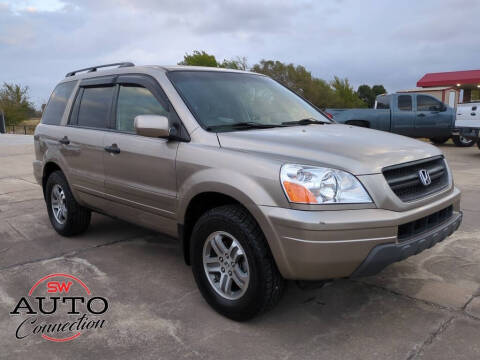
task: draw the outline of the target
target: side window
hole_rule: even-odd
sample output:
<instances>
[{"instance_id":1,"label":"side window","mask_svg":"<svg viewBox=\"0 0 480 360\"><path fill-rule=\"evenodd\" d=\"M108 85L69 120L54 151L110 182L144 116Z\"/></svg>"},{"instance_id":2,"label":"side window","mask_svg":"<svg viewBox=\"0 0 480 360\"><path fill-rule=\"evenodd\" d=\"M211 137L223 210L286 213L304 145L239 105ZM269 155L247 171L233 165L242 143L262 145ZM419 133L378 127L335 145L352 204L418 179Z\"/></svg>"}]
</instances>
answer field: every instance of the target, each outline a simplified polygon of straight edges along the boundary
<instances>
[{"instance_id":1,"label":"side window","mask_svg":"<svg viewBox=\"0 0 480 360\"><path fill-rule=\"evenodd\" d=\"M79 126L98 128L105 128L107 127L109 112L112 101L114 89L116 89L112 86L107 87L85 87L82 95L79 109L77 122Z\"/></svg>"},{"instance_id":2,"label":"side window","mask_svg":"<svg viewBox=\"0 0 480 360\"><path fill-rule=\"evenodd\" d=\"M70 97L75 86L77 81L72 81L68 82L62 83L55 88L45 109L42 118L41 122L44 124L53 125L59 125L66 108L67 102Z\"/></svg>"},{"instance_id":3,"label":"side window","mask_svg":"<svg viewBox=\"0 0 480 360\"><path fill-rule=\"evenodd\" d=\"M398 109L402 111L412 111L412 99L411 95L399 95L398 98Z\"/></svg>"},{"instance_id":4,"label":"side window","mask_svg":"<svg viewBox=\"0 0 480 360\"><path fill-rule=\"evenodd\" d=\"M119 91L117 104L116 121L116 129L121 131L130 132L135 132L134 125L134 120L137 115L147 115L151 114L168 116L168 112L149 90L143 87L135 86L121 85Z\"/></svg>"},{"instance_id":5,"label":"side window","mask_svg":"<svg viewBox=\"0 0 480 360\"><path fill-rule=\"evenodd\" d=\"M422 95L418 95L417 98L417 111L439 111L443 108L443 104L438 100L433 98L433 97Z\"/></svg>"},{"instance_id":6,"label":"side window","mask_svg":"<svg viewBox=\"0 0 480 360\"><path fill-rule=\"evenodd\" d=\"M376 100L377 102L376 109L390 109L390 97L388 96L378 96Z\"/></svg>"}]
</instances>

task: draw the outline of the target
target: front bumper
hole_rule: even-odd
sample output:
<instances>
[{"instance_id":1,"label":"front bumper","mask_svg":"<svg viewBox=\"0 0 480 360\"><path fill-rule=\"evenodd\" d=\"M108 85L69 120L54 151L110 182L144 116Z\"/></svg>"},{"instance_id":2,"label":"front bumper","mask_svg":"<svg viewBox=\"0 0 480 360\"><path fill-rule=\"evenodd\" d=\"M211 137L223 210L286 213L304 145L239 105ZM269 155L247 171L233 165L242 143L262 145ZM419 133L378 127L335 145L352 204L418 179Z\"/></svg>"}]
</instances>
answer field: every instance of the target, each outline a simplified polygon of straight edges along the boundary
<instances>
[{"instance_id":1,"label":"front bumper","mask_svg":"<svg viewBox=\"0 0 480 360\"><path fill-rule=\"evenodd\" d=\"M262 218L260 224L265 234L280 272L286 279L309 280L316 280L355 276L370 275L379 271L389 264L415 254L435 244L443 235L447 236L457 229L461 222L460 201L460 192L456 187L440 199L423 206L402 212L380 209L306 211L273 207L261 206ZM448 207L453 205L453 214L449 219L414 238L406 240L400 244L397 238L399 226L425 217Z\"/></svg>"},{"instance_id":2,"label":"front bumper","mask_svg":"<svg viewBox=\"0 0 480 360\"><path fill-rule=\"evenodd\" d=\"M400 243L386 244L378 245L372 249L367 257L359 267L354 272L350 277L357 277L374 275L392 263L400 261L417 254L428 248L430 248L450 235L459 228L462 220L462 212L456 212L450 219L429 231L405 242Z\"/></svg>"}]
</instances>

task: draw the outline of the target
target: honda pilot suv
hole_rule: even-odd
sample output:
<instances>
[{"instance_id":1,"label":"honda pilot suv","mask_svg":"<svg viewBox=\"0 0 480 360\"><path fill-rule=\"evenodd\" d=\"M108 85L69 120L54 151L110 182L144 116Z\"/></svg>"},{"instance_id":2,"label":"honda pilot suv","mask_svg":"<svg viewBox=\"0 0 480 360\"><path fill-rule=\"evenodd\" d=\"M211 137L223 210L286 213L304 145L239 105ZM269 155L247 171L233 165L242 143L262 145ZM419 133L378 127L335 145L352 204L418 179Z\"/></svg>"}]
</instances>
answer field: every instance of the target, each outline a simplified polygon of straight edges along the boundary
<instances>
[{"instance_id":1,"label":"honda pilot suv","mask_svg":"<svg viewBox=\"0 0 480 360\"><path fill-rule=\"evenodd\" d=\"M451 172L441 152L432 145L395 134L335 123L309 102L268 77L250 72L210 68L178 66L134 66L131 62L94 67L71 72L54 89L34 137L36 157L33 166L36 179L42 185L51 226L61 235L74 236L87 230L92 212L106 214L178 238L187 264L191 265L196 282L206 301L221 314L236 320L246 320L275 305L282 294L285 279L316 280L373 275L387 266L431 247L453 233L461 224L460 191L454 187Z\"/></svg>"}]
</instances>

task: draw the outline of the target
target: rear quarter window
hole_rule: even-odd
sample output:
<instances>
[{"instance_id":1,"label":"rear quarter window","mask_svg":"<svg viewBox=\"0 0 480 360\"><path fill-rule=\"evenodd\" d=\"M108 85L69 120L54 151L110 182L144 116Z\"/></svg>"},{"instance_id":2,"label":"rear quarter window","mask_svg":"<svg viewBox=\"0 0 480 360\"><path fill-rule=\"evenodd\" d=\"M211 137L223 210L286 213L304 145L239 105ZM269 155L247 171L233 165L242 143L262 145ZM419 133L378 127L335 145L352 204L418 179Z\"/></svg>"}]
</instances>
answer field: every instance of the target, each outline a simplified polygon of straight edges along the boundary
<instances>
[{"instance_id":1,"label":"rear quarter window","mask_svg":"<svg viewBox=\"0 0 480 360\"><path fill-rule=\"evenodd\" d=\"M390 109L390 97L388 96L380 96L376 98L376 102L377 100L376 109Z\"/></svg>"},{"instance_id":2,"label":"rear quarter window","mask_svg":"<svg viewBox=\"0 0 480 360\"><path fill-rule=\"evenodd\" d=\"M53 125L59 125L65 111L67 103L72 93L77 81L71 81L59 84L54 90L44 111L41 122L44 124Z\"/></svg>"}]
</instances>

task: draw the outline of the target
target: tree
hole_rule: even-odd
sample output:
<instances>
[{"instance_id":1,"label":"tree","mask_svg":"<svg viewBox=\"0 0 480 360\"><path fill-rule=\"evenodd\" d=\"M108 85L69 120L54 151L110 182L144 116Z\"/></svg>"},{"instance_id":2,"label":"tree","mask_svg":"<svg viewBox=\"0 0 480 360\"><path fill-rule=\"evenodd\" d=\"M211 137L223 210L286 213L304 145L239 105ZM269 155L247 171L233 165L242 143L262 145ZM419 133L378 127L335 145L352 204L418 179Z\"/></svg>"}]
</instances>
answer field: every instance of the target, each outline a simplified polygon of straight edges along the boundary
<instances>
[{"instance_id":1,"label":"tree","mask_svg":"<svg viewBox=\"0 0 480 360\"><path fill-rule=\"evenodd\" d=\"M4 83L0 91L0 107L4 112L6 122L10 125L14 125L35 114L35 110L32 103L30 101L28 92L29 90L28 86L23 87L17 84Z\"/></svg>"},{"instance_id":2,"label":"tree","mask_svg":"<svg viewBox=\"0 0 480 360\"><path fill-rule=\"evenodd\" d=\"M214 55L208 54L207 52L203 51L194 50L192 54L185 53L183 61L182 61L177 64L181 65L198 66L215 67L226 68L240 70L247 70L248 68L247 57L238 57L231 59L224 59L222 63L219 63Z\"/></svg>"},{"instance_id":3,"label":"tree","mask_svg":"<svg viewBox=\"0 0 480 360\"><path fill-rule=\"evenodd\" d=\"M219 65L214 55L209 54L204 51L200 51L194 50L192 54L185 53L183 61L182 61L177 64L181 65L200 66L214 67L218 67Z\"/></svg>"},{"instance_id":4,"label":"tree","mask_svg":"<svg viewBox=\"0 0 480 360\"><path fill-rule=\"evenodd\" d=\"M309 71L304 67L300 65L286 64L279 61L267 60L262 60L259 64L255 64L252 68L252 71L264 74L274 79L308 100L317 106L321 108L331 107L336 103L334 91L327 82L321 79L313 77Z\"/></svg>"},{"instance_id":5,"label":"tree","mask_svg":"<svg viewBox=\"0 0 480 360\"><path fill-rule=\"evenodd\" d=\"M383 85L373 85L371 89L369 85L362 85L358 87L357 93L360 99L365 102L368 106L368 107L373 108L375 103L376 97L387 92Z\"/></svg>"},{"instance_id":6,"label":"tree","mask_svg":"<svg viewBox=\"0 0 480 360\"><path fill-rule=\"evenodd\" d=\"M370 108L372 108L374 104L375 98L375 96L372 90L369 85L360 85L357 90L357 93L360 99Z\"/></svg>"},{"instance_id":7,"label":"tree","mask_svg":"<svg viewBox=\"0 0 480 360\"><path fill-rule=\"evenodd\" d=\"M372 91L374 94L376 99L376 96L387 93L387 91L384 87L383 85L375 85L373 86L372 87Z\"/></svg>"},{"instance_id":8,"label":"tree","mask_svg":"<svg viewBox=\"0 0 480 360\"><path fill-rule=\"evenodd\" d=\"M345 108L366 107L366 105L359 97L352 87L347 79L341 79L334 75L334 79L331 83L331 85L334 89L340 103L340 107Z\"/></svg>"},{"instance_id":9,"label":"tree","mask_svg":"<svg viewBox=\"0 0 480 360\"><path fill-rule=\"evenodd\" d=\"M231 60L224 59L222 63L218 65L220 66L219 67L232 69L241 70L248 70L248 66L247 59L246 57L240 57L238 56L234 59L229 59Z\"/></svg>"},{"instance_id":10,"label":"tree","mask_svg":"<svg viewBox=\"0 0 480 360\"><path fill-rule=\"evenodd\" d=\"M320 108L335 107L366 107L366 103L364 103L350 85L347 79L341 79L337 77L330 83L319 78L314 77L304 66L284 63L272 60L261 60L260 63L254 65L251 70L271 77L306 99L315 105ZM246 57L238 57L231 59L224 59L221 63L217 61L216 57L204 51L195 50L192 54L186 53L183 60L177 64L185 65L217 67L241 70L248 70L248 65Z\"/></svg>"}]
</instances>

